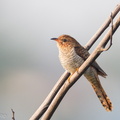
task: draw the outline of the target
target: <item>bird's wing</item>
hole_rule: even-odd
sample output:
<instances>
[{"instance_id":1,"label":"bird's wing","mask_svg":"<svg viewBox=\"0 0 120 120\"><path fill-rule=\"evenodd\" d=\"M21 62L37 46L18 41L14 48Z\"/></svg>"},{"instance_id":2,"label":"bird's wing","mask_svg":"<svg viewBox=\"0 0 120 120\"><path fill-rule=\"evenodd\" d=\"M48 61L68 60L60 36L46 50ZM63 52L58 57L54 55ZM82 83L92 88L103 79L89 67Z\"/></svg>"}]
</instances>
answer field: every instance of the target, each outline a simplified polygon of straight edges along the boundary
<instances>
[{"instance_id":1,"label":"bird's wing","mask_svg":"<svg viewBox=\"0 0 120 120\"><path fill-rule=\"evenodd\" d=\"M75 48L75 50L76 54L83 58L85 61L89 56L90 54L89 53L85 48L80 45L80 46L73 47ZM97 63L95 60L92 64L92 66L96 69L98 74L103 77L106 77L107 75Z\"/></svg>"}]
</instances>

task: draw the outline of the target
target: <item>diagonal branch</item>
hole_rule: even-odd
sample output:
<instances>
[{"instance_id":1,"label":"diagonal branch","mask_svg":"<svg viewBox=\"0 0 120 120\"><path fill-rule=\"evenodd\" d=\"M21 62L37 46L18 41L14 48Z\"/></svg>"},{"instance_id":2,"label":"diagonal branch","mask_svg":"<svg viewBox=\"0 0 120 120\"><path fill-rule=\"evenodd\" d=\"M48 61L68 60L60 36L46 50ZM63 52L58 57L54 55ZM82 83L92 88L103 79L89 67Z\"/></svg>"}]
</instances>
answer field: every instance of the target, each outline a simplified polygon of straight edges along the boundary
<instances>
[{"instance_id":1,"label":"diagonal branch","mask_svg":"<svg viewBox=\"0 0 120 120\"><path fill-rule=\"evenodd\" d=\"M66 70L57 82L49 94L41 105L32 116L30 119L31 120L38 120L45 112L48 108L54 98L62 86L65 82L67 78L68 78L70 74L69 74ZM100 36L105 30L109 25L111 20L110 16L106 21L93 36L89 41L85 47L85 48L89 50L94 43ZM114 10L113 10L112 14L112 18L114 18L120 10L120 3L119 6L118 4ZM72 77L71 78L72 80Z\"/></svg>"},{"instance_id":2,"label":"diagonal branch","mask_svg":"<svg viewBox=\"0 0 120 120\"><path fill-rule=\"evenodd\" d=\"M57 82L49 94L41 105L36 111L30 119L31 120L38 120L45 112L48 108L55 96L66 80L69 76L70 75L66 70Z\"/></svg>"},{"instance_id":3,"label":"diagonal branch","mask_svg":"<svg viewBox=\"0 0 120 120\"><path fill-rule=\"evenodd\" d=\"M103 51L101 51L101 47L102 49L104 45L105 47L110 38L111 32L111 30L109 30L105 36L93 52L88 58L81 66L77 72L74 72L76 73L72 75L70 79L70 84L68 80L67 80L58 92L56 96L55 97L47 110L44 114L41 120L49 120L52 116L59 104L67 92L74 84L82 75L85 71L90 65ZM113 26L113 32L114 30L113 34L116 31L120 24L120 17L119 17Z\"/></svg>"},{"instance_id":4,"label":"diagonal branch","mask_svg":"<svg viewBox=\"0 0 120 120\"><path fill-rule=\"evenodd\" d=\"M85 47L88 51L91 47L101 35L106 29L110 24L111 22L111 17L110 15L107 19L101 26L94 35L88 42L85 46ZM112 13L112 19L114 19L114 18L118 13L120 10L120 4L118 4L115 8L111 13Z\"/></svg>"}]
</instances>

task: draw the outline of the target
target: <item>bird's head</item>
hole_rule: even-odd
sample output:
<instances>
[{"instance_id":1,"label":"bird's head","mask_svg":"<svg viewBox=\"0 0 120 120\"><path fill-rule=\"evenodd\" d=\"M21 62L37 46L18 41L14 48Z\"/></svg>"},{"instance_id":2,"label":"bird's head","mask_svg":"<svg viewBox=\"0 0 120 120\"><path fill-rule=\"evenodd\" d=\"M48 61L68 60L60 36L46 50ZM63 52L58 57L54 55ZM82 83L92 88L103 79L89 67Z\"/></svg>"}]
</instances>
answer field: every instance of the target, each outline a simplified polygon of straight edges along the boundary
<instances>
[{"instance_id":1,"label":"bird's head","mask_svg":"<svg viewBox=\"0 0 120 120\"><path fill-rule=\"evenodd\" d=\"M63 48L67 48L65 47L69 48L67 47L71 48L75 47L80 44L72 37L68 35L62 35L57 38L51 38L51 40L55 40L57 42L58 46L58 47Z\"/></svg>"}]
</instances>

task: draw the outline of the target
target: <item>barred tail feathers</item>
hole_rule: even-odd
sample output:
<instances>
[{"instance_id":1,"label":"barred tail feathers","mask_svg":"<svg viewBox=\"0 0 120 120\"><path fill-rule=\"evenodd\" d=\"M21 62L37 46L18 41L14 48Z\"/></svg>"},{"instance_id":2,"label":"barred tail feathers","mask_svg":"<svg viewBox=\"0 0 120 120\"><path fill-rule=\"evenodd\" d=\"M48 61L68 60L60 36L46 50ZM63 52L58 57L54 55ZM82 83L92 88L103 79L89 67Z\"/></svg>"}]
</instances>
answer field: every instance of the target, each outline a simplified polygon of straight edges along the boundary
<instances>
[{"instance_id":1,"label":"barred tail feathers","mask_svg":"<svg viewBox=\"0 0 120 120\"><path fill-rule=\"evenodd\" d=\"M107 111L112 111L112 104L110 100L102 87L101 85L101 88L98 88L93 85L92 86L100 101L103 106L106 110Z\"/></svg>"},{"instance_id":2,"label":"barred tail feathers","mask_svg":"<svg viewBox=\"0 0 120 120\"><path fill-rule=\"evenodd\" d=\"M112 104L110 100L104 90L102 86L98 77L98 73L97 72L93 67L89 67L84 74L84 75L91 84L93 88L101 103L106 110L107 111L112 111Z\"/></svg>"}]
</instances>

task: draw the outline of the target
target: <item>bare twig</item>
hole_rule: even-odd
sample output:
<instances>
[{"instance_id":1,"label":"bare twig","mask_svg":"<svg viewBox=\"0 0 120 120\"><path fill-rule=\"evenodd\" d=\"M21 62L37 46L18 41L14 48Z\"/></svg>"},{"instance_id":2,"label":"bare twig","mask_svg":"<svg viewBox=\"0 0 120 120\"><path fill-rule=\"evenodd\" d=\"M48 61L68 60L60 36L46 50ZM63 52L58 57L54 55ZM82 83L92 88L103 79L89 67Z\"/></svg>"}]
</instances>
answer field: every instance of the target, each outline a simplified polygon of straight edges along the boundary
<instances>
[{"instance_id":1,"label":"bare twig","mask_svg":"<svg viewBox=\"0 0 120 120\"><path fill-rule=\"evenodd\" d=\"M111 28L110 39L110 43L108 47L101 49L101 50L105 51L109 50L109 49L112 45L113 32L113 17L112 12L110 18L111 16Z\"/></svg>"},{"instance_id":2,"label":"bare twig","mask_svg":"<svg viewBox=\"0 0 120 120\"><path fill-rule=\"evenodd\" d=\"M31 120L38 120L44 113L48 108L50 104L59 90L69 76L69 74L66 70L64 73L60 78L51 91L47 97L41 105L36 111L30 119Z\"/></svg>"},{"instance_id":3,"label":"bare twig","mask_svg":"<svg viewBox=\"0 0 120 120\"><path fill-rule=\"evenodd\" d=\"M111 11L111 29L110 42L111 46L112 45L113 33L113 15Z\"/></svg>"},{"instance_id":4,"label":"bare twig","mask_svg":"<svg viewBox=\"0 0 120 120\"><path fill-rule=\"evenodd\" d=\"M13 109L11 109L12 113L12 120L15 120L15 111L14 113Z\"/></svg>"},{"instance_id":5,"label":"bare twig","mask_svg":"<svg viewBox=\"0 0 120 120\"><path fill-rule=\"evenodd\" d=\"M49 104L50 106L54 104L53 103L56 98L55 96L57 96L63 87L61 87L69 76L69 73L65 71L63 75L61 77L57 82L53 88L52 90L44 101L41 105L36 111L30 119L31 120L37 120L44 114L43 118L41 119L43 120L47 120L51 117L53 113L50 115L49 113L49 117L48 119L44 119L44 115L45 117L46 115L50 109L52 107L49 107ZM95 34L89 41L85 47L85 48L89 50L90 48L99 37L109 25L111 20L110 16L106 21ZM120 9L120 5L117 5L117 6L113 12L112 13L112 18L114 18L119 11ZM65 92L61 99L59 97L60 102L61 101L63 97L65 94ZM46 114L43 113L47 110ZM54 112L55 108L54 110L51 112ZM66 84L65 82L65 84L64 87ZM75 73L74 75L76 75ZM48 106L49 108L48 110ZM113 35L113 32L112 33ZM71 78L72 80L72 77Z\"/></svg>"},{"instance_id":6,"label":"bare twig","mask_svg":"<svg viewBox=\"0 0 120 120\"><path fill-rule=\"evenodd\" d=\"M107 18L107 19L97 31L94 35L88 42L85 46L85 47L88 51L91 47L96 41L105 30L109 25L111 22L111 16ZM120 4L118 4L114 10L112 12L112 17L114 20L114 18L118 13L120 10Z\"/></svg>"}]
</instances>

